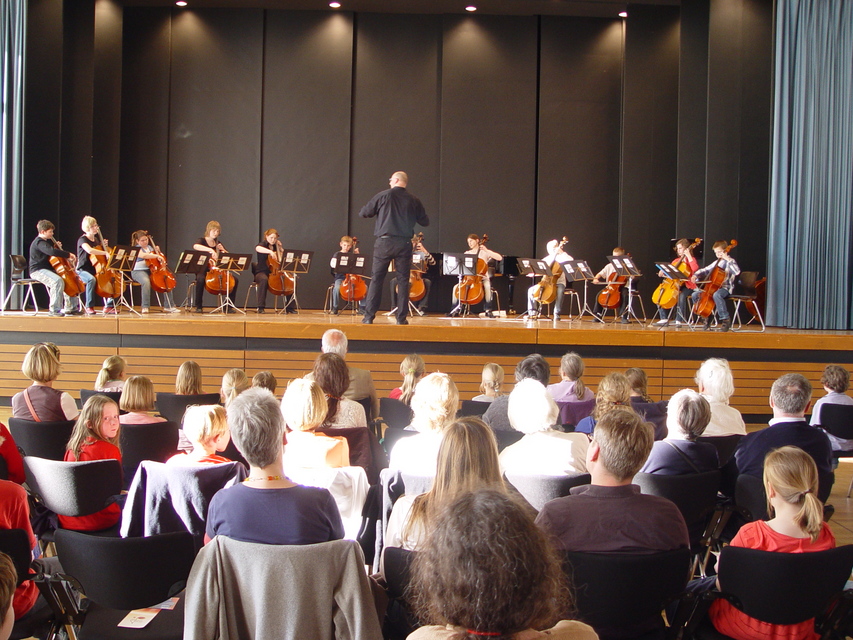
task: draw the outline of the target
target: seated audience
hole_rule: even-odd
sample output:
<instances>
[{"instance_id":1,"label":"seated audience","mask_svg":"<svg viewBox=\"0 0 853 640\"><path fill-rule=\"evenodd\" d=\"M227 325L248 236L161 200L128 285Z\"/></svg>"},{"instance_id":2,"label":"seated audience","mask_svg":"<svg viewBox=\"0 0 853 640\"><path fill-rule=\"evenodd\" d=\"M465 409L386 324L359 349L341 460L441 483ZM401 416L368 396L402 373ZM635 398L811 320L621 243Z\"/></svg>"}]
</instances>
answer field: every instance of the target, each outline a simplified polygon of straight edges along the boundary
<instances>
[{"instance_id":1,"label":"seated audience","mask_svg":"<svg viewBox=\"0 0 853 640\"><path fill-rule=\"evenodd\" d=\"M94 395L87 400L73 429L64 458L65 461L86 461L114 459L121 463L122 456L119 447L119 407L112 399L103 395ZM117 503L112 503L96 514L81 516L58 516L59 523L62 528L83 531L97 531L107 529L118 523L122 511Z\"/></svg>"},{"instance_id":2,"label":"seated audience","mask_svg":"<svg viewBox=\"0 0 853 640\"><path fill-rule=\"evenodd\" d=\"M835 539L829 527L823 520L823 506L817 497L818 485L818 471L811 456L797 447L785 446L768 453L764 462L763 479L772 517L769 521L758 520L744 525L730 543L734 546L785 553L800 553L826 550L836 547ZM714 626L719 632L737 640L753 640L757 638L814 638L814 619L791 625L774 625L751 618L725 600L717 600L710 607L709 616Z\"/></svg>"},{"instance_id":3,"label":"seated audience","mask_svg":"<svg viewBox=\"0 0 853 640\"><path fill-rule=\"evenodd\" d=\"M274 395L277 387L277 380L273 373L265 370L257 373L252 379L252 386L268 389Z\"/></svg>"},{"instance_id":4,"label":"seated audience","mask_svg":"<svg viewBox=\"0 0 853 640\"><path fill-rule=\"evenodd\" d=\"M290 429L284 451L284 464L286 468L345 467L350 465L348 443L345 437L330 437L313 431L323 423L327 413L327 399L318 383L301 378L297 378L289 383L281 402L281 410L286 426Z\"/></svg>"},{"instance_id":5,"label":"seated audience","mask_svg":"<svg viewBox=\"0 0 853 640\"><path fill-rule=\"evenodd\" d=\"M94 389L97 391L120 391L123 389L125 382L126 361L120 356L114 355L105 359L96 379Z\"/></svg>"},{"instance_id":6,"label":"seated audience","mask_svg":"<svg viewBox=\"0 0 853 640\"><path fill-rule=\"evenodd\" d=\"M633 477L643 466L652 448L653 436L651 426L633 412L620 408L605 414L597 424L587 455L586 465L591 477L591 484L572 488L569 496L558 498L546 503L535 521L554 538L558 547L570 551L597 553L649 553L688 547L688 533L683 517L673 502L661 497L642 494L638 486L632 484Z\"/></svg>"},{"instance_id":7,"label":"seated audience","mask_svg":"<svg viewBox=\"0 0 853 640\"><path fill-rule=\"evenodd\" d=\"M29 541L29 547L33 549L37 548L37 541L31 528L28 498L26 490L19 485L10 481L0 480L0 529L4 530L17 529L23 529L27 534ZM0 614L5 615L11 604L12 608L12 621L20 619L32 610L39 597L38 587L29 579L16 587L13 582L10 590L5 593L5 597L0 597ZM0 596L4 588L0 587Z\"/></svg>"},{"instance_id":8,"label":"seated audience","mask_svg":"<svg viewBox=\"0 0 853 640\"><path fill-rule=\"evenodd\" d=\"M323 423L323 427L367 427L367 422L364 407L359 403L343 396L349 383L349 373L347 363L339 356L332 353L319 354L315 361L311 379L317 383L325 396L329 407ZM293 430L293 425L288 425Z\"/></svg>"},{"instance_id":9,"label":"seated audience","mask_svg":"<svg viewBox=\"0 0 853 640\"><path fill-rule=\"evenodd\" d=\"M604 377L599 384L596 396L596 405L591 415L581 420L576 426L575 432L592 434L598 421L610 412L621 409L636 413L630 401L630 385L625 375L617 372L611 372Z\"/></svg>"},{"instance_id":10,"label":"seated audience","mask_svg":"<svg viewBox=\"0 0 853 640\"><path fill-rule=\"evenodd\" d=\"M625 374L630 386L630 394L631 402L650 403L655 402L648 394L648 377L644 370L640 368L633 367L626 370Z\"/></svg>"},{"instance_id":11,"label":"seated audience","mask_svg":"<svg viewBox=\"0 0 853 640\"><path fill-rule=\"evenodd\" d=\"M176 378L176 395L198 395L204 393L202 386L202 373L199 365L193 361L185 361L179 368Z\"/></svg>"},{"instance_id":12,"label":"seated audience","mask_svg":"<svg viewBox=\"0 0 853 640\"><path fill-rule=\"evenodd\" d=\"M821 426L821 407L826 404L834 404L853 405L853 397L847 395L850 380L849 373L845 368L837 365L828 365L824 370L820 381L827 394L817 400L813 408L810 422L811 426ZM829 433L827 434L833 450L840 451L853 451L853 440L840 439Z\"/></svg>"},{"instance_id":13,"label":"seated audience","mask_svg":"<svg viewBox=\"0 0 853 640\"><path fill-rule=\"evenodd\" d=\"M417 435L400 439L390 453L390 469L428 477L435 473L436 461L444 430L454 420L458 407L459 399L457 387L449 375L442 373L433 373L426 376L417 384L411 405L413 416L411 424L406 428L418 431Z\"/></svg>"},{"instance_id":14,"label":"seated audience","mask_svg":"<svg viewBox=\"0 0 853 640\"><path fill-rule=\"evenodd\" d=\"M708 437L746 434L746 427L740 412L729 405L729 401L734 392L733 376L727 360L718 358L711 358L703 362L696 374L695 380L698 390L710 403L712 416L711 421L705 431L704 436Z\"/></svg>"},{"instance_id":15,"label":"seated audience","mask_svg":"<svg viewBox=\"0 0 853 640\"><path fill-rule=\"evenodd\" d=\"M371 373L367 370L348 365L350 382L343 396L351 400L360 401L369 398L372 411L372 415L366 417L372 419L379 415L379 401ZM322 353L333 353L346 360L348 352L348 340L344 332L337 329L330 329L322 335ZM314 379L310 372L305 378Z\"/></svg>"},{"instance_id":16,"label":"seated audience","mask_svg":"<svg viewBox=\"0 0 853 640\"><path fill-rule=\"evenodd\" d=\"M651 452L641 472L664 475L684 475L715 470L719 468L718 451L713 445L696 441L704 432L711 417L711 410L708 401L701 395L691 389L683 389L674 394L668 403L667 420L668 435L664 440L654 442Z\"/></svg>"},{"instance_id":17,"label":"seated audience","mask_svg":"<svg viewBox=\"0 0 853 640\"><path fill-rule=\"evenodd\" d=\"M231 462L228 458L218 455L226 449L230 441L230 431L227 421L225 408L220 405L195 405L188 407L183 417L182 428L184 435L192 445L192 451L178 453L167 460L166 464L174 465L217 464Z\"/></svg>"},{"instance_id":18,"label":"seated audience","mask_svg":"<svg viewBox=\"0 0 853 640\"><path fill-rule=\"evenodd\" d=\"M0 457L5 461L9 480L18 484L23 484L25 480L25 476L22 456L11 434L5 425L0 422Z\"/></svg>"},{"instance_id":19,"label":"seated audience","mask_svg":"<svg viewBox=\"0 0 853 640\"><path fill-rule=\"evenodd\" d=\"M560 366L561 382L548 385L548 390L556 402L571 402L590 401L595 397L591 390L585 387L582 378L586 366L580 355L574 352L568 352L562 357Z\"/></svg>"},{"instance_id":20,"label":"seated audience","mask_svg":"<svg viewBox=\"0 0 853 640\"><path fill-rule=\"evenodd\" d=\"M519 381L509 396L508 416L513 428L525 434L520 441L505 448L500 454L500 464L502 472L529 475L562 475L586 472L586 456L590 441L586 435L579 433L564 433L553 428L558 421L559 411L554 399L542 384L532 378Z\"/></svg>"},{"instance_id":21,"label":"seated audience","mask_svg":"<svg viewBox=\"0 0 853 640\"><path fill-rule=\"evenodd\" d=\"M251 383L243 370L238 368L228 370L223 376L220 392L221 401L227 409L231 402L240 394L251 387Z\"/></svg>"},{"instance_id":22,"label":"seated audience","mask_svg":"<svg viewBox=\"0 0 853 640\"><path fill-rule=\"evenodd\" d=\"M67 393L54 389L53 384L62 372L60 361L60 349L52 342L42 342L34 345L27 353L23 361L21 370L25 377L33 381L32 385L23 391L14 395L12 399L12 417L33 421L50 422L76 419L79 414L75 400Z\"/></svg>"},{"instance_id":23,"label":"seated audience","mask_svg":"<svg viewBox=\"0 0 853 640\"><path fill-rule=\"evenodd\" d=\"M544 386L548 385L550 378L550 364L539 354L533 353L522 359L517 365L515 371L515 377L516 383L524 379L531 378L538 381ZM508 417L508 410L509 396L501 396L494 399L482 417L485 423L497 431L509 431L513 430Z\"/></svg>"},{"instance_id":24,"label":"seated audience","mask_svg":"<svg viewBox=\"0 0 853 640\"><path fill-rule=\"evenodd\" d=\"M144 376L132 376L125 383L119 402L120 410L128 412L120 417L121 425L145 424L165 422L165 418L153 415L155 400L155 394L152 381Z\"/></svg>"},{"instance_id":25,"label":"seated audience","mask_svg":"<svg viewBox=\"0 0 853 640\"><path fill-rule=\"evenodd\" d=\"M250 465L249 477L243 482L219 491L214 497L209 507L205 541L220 535L247 542L270 544L312 544L343 538L344 532L338 507L327 489L300 486L287 479L282 461L282 445L286 443L284 420L278 402L267 389L249 389L234 399L227 409L227 417L233 440Z\"/></svg>"},{"instance_id":26,"label":"seated audience","mask_svg":"<svg viewBox=\"0 0 853 640\"><path fill-rule=\"evenodd\" d=\"M394 389L389 393L389 398L393 399L397 399L408 405L411 403L411 398L417 383L425 374L425 364L422 358L417 354L411 354L402 360L400 367L400 373L403 378L403 382L402 386Z\"/></svg>"},{"instance_id":27,"label":"seated audience","mask_svg":"<svg viewBox=\"0 0 853 640\"><path fill-rule=\"evenodd\" d=\"M478 491L463 493L439 513L423 546L414 558L410 588L419 618L431 624L420 628L409 635L409 640L462 640L485 637L519 640L546 638L569 640L595 640L599 637L591 627L578 621L561 619L572 609L561 559L546 536L536 528L526 510L501 491L483 489Z\"/></svg>"},{"instance_id":28,"label":"seated audience","mask_svg":"<svg viewBox=\"0 0 853 640\"><path fill-rule=\"evenodd\" d=\"M491 402L503 395L503 390L504 372L502 367L495 363L486 363L483 368L481 375L481 382L479 388L481 394L476 396L471 400L481 402Z\"/></svg>"},{"instance_id":29,"label":"seated audience","mask_svg":"<svg viewBox=\"0 0 853 640\"><path fill-rule=\"evenodd\" d=\"M16 589L17 579L17 573L12 560L9 556L4 553L0 552L0 640L8 640L12 632L15 620L15 613L13 607L13 597Z\"/></svg>"}]
</instances>

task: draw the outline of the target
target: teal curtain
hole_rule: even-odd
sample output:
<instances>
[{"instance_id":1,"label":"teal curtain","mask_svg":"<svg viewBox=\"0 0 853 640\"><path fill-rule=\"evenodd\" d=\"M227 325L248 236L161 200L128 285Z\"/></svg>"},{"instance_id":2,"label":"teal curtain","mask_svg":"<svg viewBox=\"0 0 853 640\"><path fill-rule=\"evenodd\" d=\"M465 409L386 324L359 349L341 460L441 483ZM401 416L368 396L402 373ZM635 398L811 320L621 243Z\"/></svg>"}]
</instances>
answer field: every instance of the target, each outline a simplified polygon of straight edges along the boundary
<instances>
[{"instance_id":1,"label":"teal curtain","mask_svg":"<svg viewBox=\"0 0 853 640\"><path fill-rule=\"evenodd\" d=\"M767 320L770 325L806 329L851 329L853 325L853 227L853 27L853 0L777 0L775 67L775 95L768 255Z\"/></svg>"}]
</instances>

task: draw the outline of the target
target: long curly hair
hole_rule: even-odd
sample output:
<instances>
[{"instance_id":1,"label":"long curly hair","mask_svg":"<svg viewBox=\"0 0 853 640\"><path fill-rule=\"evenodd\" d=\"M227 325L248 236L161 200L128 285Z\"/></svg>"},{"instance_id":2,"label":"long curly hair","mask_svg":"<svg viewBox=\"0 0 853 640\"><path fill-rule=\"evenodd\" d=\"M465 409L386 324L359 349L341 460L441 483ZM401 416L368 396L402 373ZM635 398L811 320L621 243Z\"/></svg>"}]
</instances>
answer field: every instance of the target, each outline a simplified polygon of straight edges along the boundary
<instances>
[{"instance_id":1,"label":"long curly hair","mask_svg":"<svg viewBox=\"0 0 853 640\"><path fill-rule=\"evenodd\" d=\"M624 374L617 372L612 372L603 377L598 386L596 397L596 403L592 415L595 420L599 420L610 411L621 408L630 411L634 411L630 401L630 395L631 387L627 378Z\"/></svg>"}]
</instances>

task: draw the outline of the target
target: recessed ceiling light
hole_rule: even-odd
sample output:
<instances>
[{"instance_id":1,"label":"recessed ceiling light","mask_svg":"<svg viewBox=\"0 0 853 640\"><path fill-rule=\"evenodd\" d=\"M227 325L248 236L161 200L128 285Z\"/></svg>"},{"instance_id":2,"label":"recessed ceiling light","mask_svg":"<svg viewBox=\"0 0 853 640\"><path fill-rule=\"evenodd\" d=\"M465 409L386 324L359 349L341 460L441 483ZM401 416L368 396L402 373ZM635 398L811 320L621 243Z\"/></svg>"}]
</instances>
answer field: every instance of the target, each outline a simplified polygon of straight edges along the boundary
<instances>
[{"instance_id":1,"label":"recessed ceiling light","mask_svg":"<svg viewBox=\"0 0 853 640\"><path fill-rule=\"evenodd\" d=\"M464 9L469 12L474 12L478 9L476 8L478 7L471 5L468 6Z\"/></svg>"},{"instance_id":2,"label":"recessed ceiling light","mask_svg":"<svg viewBox=\"0 0 853 640\"><path fill-rule=\"evenodd\" d=\"M187 2L184 0L177 0L176 3L176 5L180 7L184 7L187 6Z\"/></svg>"},{"instance_id":3,"label":"recessed ceiling light","mask_svg":"<svg viewBox=\"0 0 853 640\"><path fill-rule=\"evenodd\" d=\"M618 16L622 18L627 18L628 16L628 15L627 11L623 11L619 13Z\"/></svg>"},{"instance_id":4,"label":"recessed ceiling light","mask_svg":"<svg viewBox=\"0 0 853 640\"><path fill-rule=\"evenodd\" d=\"M341 7L341 3L339 2L334 1L329 3L329 6L334 9L337 9Z\"/></svg>"}]
</instances>

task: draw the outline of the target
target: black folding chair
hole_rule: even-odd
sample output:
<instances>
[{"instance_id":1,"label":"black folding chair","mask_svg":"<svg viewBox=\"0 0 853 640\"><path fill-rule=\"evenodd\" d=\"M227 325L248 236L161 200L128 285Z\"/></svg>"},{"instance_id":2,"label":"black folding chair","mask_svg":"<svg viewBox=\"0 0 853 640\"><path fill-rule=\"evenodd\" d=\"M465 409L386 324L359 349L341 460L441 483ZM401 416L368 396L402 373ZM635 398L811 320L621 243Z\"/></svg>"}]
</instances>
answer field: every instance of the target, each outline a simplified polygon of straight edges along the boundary
<instances>
[{"instance_id":1,"label":"black folding chair","mask_svg":"<svg viewBox=\"0 0 853 640\"><path fill-rule=\"evenodd\" d=\"M29 572L32 562L32 551L27 533L22 529L12 529L4 530L0 529L0 551L8 555L14 564L17 574L17 585L19 586L25 581L37 577ZM12 629L11 640L18 640L35 636L46 637L54 622L53 610L44 608L17 621Z\"/></svg>"},{"instance_id":2,"label":"black folding chair","mask_svg":"<svg viewBox=\"0 0 853 640\"><path fill-rule=\"evenodd\" d=\"M385 424L389 427L402 429L410 424L412 417L412 412L410 406L397 399L387 398L380 398L380 417Z\"/></svg>"},{"instance_id":3,"label":"black folding chair","mask_svg":"<svg viewBox=\"0 0 853 640\"><path fill-rule=\"evenodd\" d=\"M90 389L80 389L79 392L81 409L89 398L95 395L103 395L108 397L115 401L116 404L119 404L122 392L120 391L97 391Z\"/></svg>"},{"instance_id":4,"label":"black folding chair","mask_svg":"<svg viewBox=\"0 0 853 640\"><path fill-rule=\"evenodd\" d=\"M66 447L71 435L75 421L39 422L17 418L9 418L9 429L16 444L25 456L31 456L60 461L64 458Z\"/></svg>"},{"instance_id":5,"label":"black folding chair","mask_svg":"<svg viewBox=\"0 0 853 640\"><path fill-rule=\"evenodd\" d=\"M461 407L457 413L457 417L468 416L474 416L478 417L482 416L489 407L491 403L490 402L486 402L471 400L461 400Z\"/></svg>"},{"instance_id":6,"label":"black folding chair","mask_svg":"<svg viewBox=\"0 0 853 640\"><path fill-rule=\"evenodd\" d=\"M713 445L717 450L719 463L721 468L725 466L732 456L743 436L738 434L724 436L700 436L696 441Z\"/></svg>"},{"instance_id":7,"label":"black folding chair","mask_svg":"<svg viewBox=\"0 0 853 640\"><path fill-rule=\"evenodd\" d=\"M164 392L156 392L156 405L158 413L169 421L179 425L182 424L183 416L188 406L197 405L211 405L220 404L220 397L219 393L213 393L189 395L179 395L174 393Z\"/></svg>"},{"instance_id":8,"label":"black folding chair","mask_svg":"<svg viewBox=\"0 0 853 640\"><path fill-rule=\"evenodd\" d=\"M537 511L541 510L546 503L554 499L568 495L573 487L590 484L591 478L590 473L581 473L570 475L555 476L541 475L528 475L509 473L505 473L505 478Z\"/></svg>"},{"instance_id":9,"label":"black folding chair","mask_svg":"<svg viewBox=\"0 0 853 640\"><path fill-rule=\"evenodd\" d=\"M163 463L178 452L178 424L168 421L145 424L122 425L120 432L120 445L122 453L122 466L124 478L125 488L129 486L136 473L137 468L142 461L147 460Z\"/></svg>"},{"instance_id":10,"label":"black folding chair","mask_svg":"<svg viewBox=\"0 0 853 640\"><path fill-rule=\"evenodd\" d=\"M847 440L853 440L853 405L827 404L822 404L820 408L820 427L836 438ZM853 451L833 451L833 457L837 459L853 457ZM846 497L849 498L853 489L853 477L851 480Z\"/></svg>"}]
</instances>

